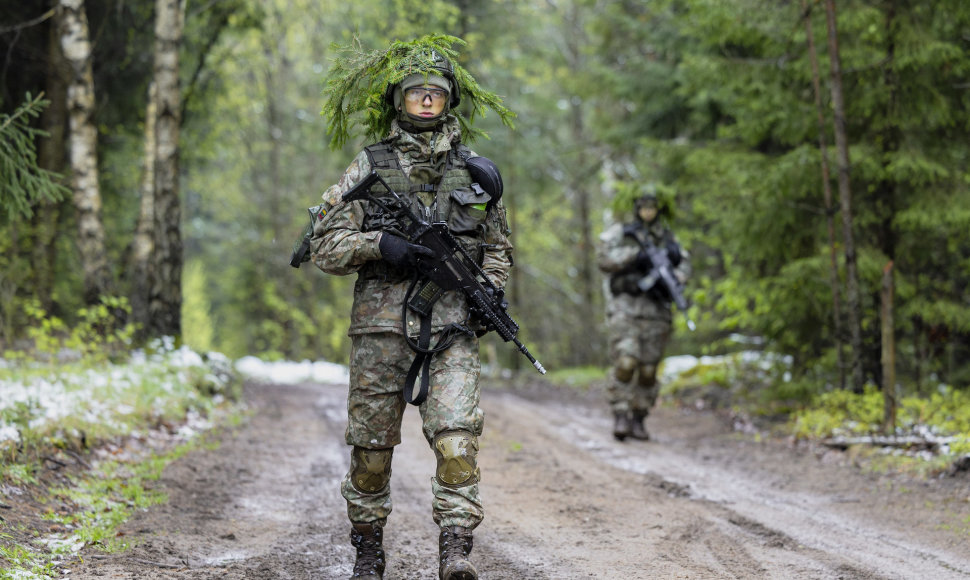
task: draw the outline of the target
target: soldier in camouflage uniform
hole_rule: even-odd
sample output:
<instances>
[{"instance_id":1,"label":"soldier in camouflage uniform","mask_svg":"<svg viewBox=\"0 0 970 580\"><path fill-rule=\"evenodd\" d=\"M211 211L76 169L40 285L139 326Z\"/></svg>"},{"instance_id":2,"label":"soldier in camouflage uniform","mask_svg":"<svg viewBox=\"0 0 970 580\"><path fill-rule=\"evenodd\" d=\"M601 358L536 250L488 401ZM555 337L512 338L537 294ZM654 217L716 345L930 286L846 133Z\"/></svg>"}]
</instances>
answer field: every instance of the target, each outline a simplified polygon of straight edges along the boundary
<instances>
[{"instance_id":1,"label":"soldier in camouflage uniform","mask_svg":"<svg viewBox=\"0 0 970 580\"><path fill-rule=\"evenodd\" d=\"M352 340L346 442L352 446L350 468L341 486L352 525L351 539L358 552L353 578L382 578L384 568L383 529L392 510L390 487L392 451L401 441L402 416L407 405L403 388L415 355L404 335L416 340L421 320L405 307L406 295L414 277L416 261L430 250L409 242L373 203L365 201L342 202L342 195L374 170L411 204L412 210L429 221L446 221L465 249L472 253L497 289L506 286L512 251L504 206L473 186L465 161L476 155L462 145L459 121L449 111L459 103L459 90L450 61L435 53L435 71L410 75L387 89L386 101L398 113L385 140L363 149L338 181L323 194L323 217L315 226L311 245L313 262L325 272L337 275L357 274L349 333ZM472 546L472 530L483 520L484 512L479 492L480 476L476 458L483 427L479 381L480 369L478 337L474 334L456 333L452 346L432 356L429 369L430 390L420 409L424 434L437 459L436 474L431 478L433 520L439 525L439 575L444 580L474 580L478 575L468 556ZM431 345L454 324L470 326L468 304L460 293L448 290L434 305L431 318ZM371 192L378 197L385 189L376 184Z\"/></svg>"},{"instance_id":2,"label":"soldier in camouflage uniform","mask_svg":"<svg viewBox=\"0 0 970 580\"><path fill-rule=\"evenodd\" d=\"M691 274L688 255L659 217L658 199L654 194L645 194L635 200L633 221L627 224L616 223L602 233L598 250L598 266L608 275L607 302L607 324L610 336L610 354L613 361L613 376L607 392L614 419L613 436L621 442L628 437L639 440L649 440L644 422L657 399L659 391L656 375L671 329L671 298L656 285L646 292L640 291L637 282L649 273L652 265L642 246L649 235L655 246L666 249L675 276L683 284Z\"/></svg>"}]
</instances>

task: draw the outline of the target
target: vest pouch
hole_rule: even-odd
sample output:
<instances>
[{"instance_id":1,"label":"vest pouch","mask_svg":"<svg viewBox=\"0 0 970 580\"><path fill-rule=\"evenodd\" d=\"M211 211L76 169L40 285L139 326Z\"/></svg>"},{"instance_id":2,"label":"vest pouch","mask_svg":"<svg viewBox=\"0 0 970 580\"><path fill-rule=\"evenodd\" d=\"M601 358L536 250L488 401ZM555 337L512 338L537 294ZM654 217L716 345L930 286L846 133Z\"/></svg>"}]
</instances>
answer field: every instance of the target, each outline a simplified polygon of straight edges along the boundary
<instances>
[{"instance_id":1,"label":"vest pouch","mask_svg":"<svg viewBox=\"0 0 970 580\"><path fill-rule=\"evenodd\" d=\"M465 235L477 233L485 222L487 213L486 207L491 198L479 185L474 183L470 186L453 190L450 195L451 206L447 221L448 226L451 232L456 235Z\"/></svg>"},{"instance_id":2,"label":"vest pouch","mask_svg":"<svg viewBox=\"0 0 970 580\"><path fill-rule=\"evenodd\" d=\"M609 282L610 290L613 295L623 294L640 295L642 292L637 283L643 274L626 272L628 273L616 274L610 277Z\"/></svg>"}]
</instances>

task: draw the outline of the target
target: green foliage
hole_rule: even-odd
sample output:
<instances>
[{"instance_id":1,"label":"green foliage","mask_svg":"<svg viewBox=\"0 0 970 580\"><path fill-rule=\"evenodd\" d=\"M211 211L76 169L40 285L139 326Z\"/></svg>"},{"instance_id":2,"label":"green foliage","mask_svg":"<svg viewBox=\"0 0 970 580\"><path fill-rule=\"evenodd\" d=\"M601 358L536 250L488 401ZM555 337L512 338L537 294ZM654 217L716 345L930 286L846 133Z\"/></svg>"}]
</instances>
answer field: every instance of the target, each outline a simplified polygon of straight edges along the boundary
<instances>
[{"instance_id":1,"label":"green foliage","mask_svg":"<svg viewBox=\"0 0 970 580\"><path fill-rule=\"evenodd\" d=\"M6 561L7 565L0 569L0 580L20 580L26 572L32 578L52 578L58 573L53 563L48 558L34 550L18 545L8 546L0 544L0 559ZM1 539L4 534L0 534Z\"/></svg>"},{"instance_id":2,"label":"green foliage","mask_svg":"<svg viewBox=\"0 0 970 580\"><path fill-rule=\"evenodd\" d=\"M653 195L657 198L658 208L658 214L665 219L672 220L676 219L675 206L675 192L672 187L650 181L641 183L636 181L624 181L616 183L614 196L612 201L611 208L615 216L628 216L632 214L636 200L646 195Z\"/></svg>"},{"instance_id":3,"label":"green foliage","mask_svg":"<svg viewBox=\"0 0 970 580\"><path fill-rule=\"evenodd\" d=\"M204 263L198 260L187 262L183 277L182 327L186 345L199 352L207 352L213 350L214 324L211 313L211 306L208 296Z\"/></svg>"},{"instance_id":4,"label":"green foliage","mask_svg":"<svg viewBox=\"0 0 970 580\"><path fill-rule=\"evenodd\" d=\"M151 482L158 480L165 466L198 446L198 442L189 442L161 455L155 455L136 463L122 463L111 461L100 464L95 472L86 474L81 481L68 488L59 488L51 490L52 499L69 502L79 508L67 514L48 513L47 519L64 525L73 530L72 539L87 545L92 545L109 552L120 551L130 547L118 534L118 529L135 511L166 502L167 496L151 487Z\"/></svg>"},{"instance_id":5,"label":"green foliage","mask_svg":"<svg viewBox=\"0 0 970 580\"><path fill-rule=\"evenodd\" d=\"M856 436L880 433L884 410L884 398L882 392L869 386L862 395L846 391L834 391L821 394L807 407L794 413L792 417L792 432L799 437L823 438L837 436ZM955 441L944 450L945 454L962 455L970 451L970 392L941 387L928 398L913 396L903 397L897 404L897 433L904 434L927 431L939 437L954 437Z\"/></svg>"},{"instance_id":6,"label":"green foliage","mask_svg":"<svg viewBox=\"0 0 970 580\"><path fill-rule=\"evenodd\" d=\"M574 388L589 389L592 384L603 381L608 378L609 370L603 367L591 366L584 367L570 367L554 369L547 374L545 378L551 382L558 385L565 385Z\"/></svg>"},{"instance_id":7,"label":"green foliage","mask_svg":"<svg viewBox=\"0 0 970 580\"><path fill-rule=\"evenodd\" d=\"M68 194L69 190L59 182L60 176L37 166L35 138L46 137L47 134L30 126L30 119L38 117L40 113L49 102L42 99L42 93L34 99L28 92L25 102L11 115L0 114L0 207L5 208L7 220L17 216L30 217L33 213L32 206L40 201L58 201Z\"/></svg>"},{"instance_id":8,"label":"green foliage","mask_svg":"<svg viewBox=\"0 0 970 580\"><path fill-rule=\"evenodd\" d=\"M77 323L71 328L60 318L48 315L36 300L26 300L23 305L24 313L31 322L27 334L32 343L36 355L52 363L62 356L76 357L91 364L101 363L119 355L126 356L135 332L135 326L127 322L131 309L126 297L101 297L100 304L79 309L75 316ZM12 351L5 355L16 359L23 355Z\"/></svg>"},{"instance_id":9,"label":"green foliage","mask_svg":"<svg viewBox=\"0 0 970 580\"><path fill-rule=\"evenodd\" d=\"M328 145L347 144L355 125L361 136L381 138L389 121L382 93L400 65L424 68L417 45L435 46L476 77L467 79L459 118L486 133L499 133L515 109L527 129L475 145L503 170L516 262L508 294L524 340L550 369L579 364L604 365L607 351L600 290L603 279L588 260L608 210L622 215L633 191L615 182L647 183L668 199L676 235L692 253L695 274L688 287L699 332L675 332L670 352L720 353L732 348L721 339L732 332L759 338L770 350L791 356L790 377L759 390L759 397L779 407L804 400L838 383L834 320L848 317L834 311L827 217L834 217L837 272L844 310L844 252L839 211L823 208L819 130L827 142L833 190L837 186L825 25L820 2L808 3L819 60L824 124L818 128L804 14L799 4L746 0L571 1L554 3L407 1L230 0L187 20L181 74L187 96L181 134L186 262L184 327L187 339L232 354L345 361L349 350L346 328L353 280L286 266L290 243L306 222L305 211L340 174L358 150L328 151ZM970 328L964 290L970 283L970 210L970 148L965 140L970 118L965 80L970 69L965 33L970 23L970 4L944 0L932 6L897 3L895 15L884 5L853 1L838 4L838 16L850 152L854 227L860 271L867 380L879 382L878 276L889 259L895 264L898 368L904 387L921 393L936 379L961 388L970 383ZM113 105L99 110L99 153L109 260L121 265L137 213L146 89L150 76L151 6L136 4L119 11L93 7L92 29L103 30L94 56L98 97ZM42 295L30 267L32 234L42 226L18 220L0 235L0 329L5 345L23 337L37 319L22 315L22 301ZM82 303L71 212L62 212L57 235L52 313L72 328ZM7 94L37 94L47 73L13 52L11 63L27 74L12 80ZM499 355L511 367L516 354L501 345ZM47 326L37 338L66 331ZM494 91L475 96L478 85Z\"/></svg>"},{"instance_id":10,"label":"green foliage","mask_svg":"<svg viewBox=\"0 0 970 580\"><path fill-rule=\"evenodd\" d=\"M482 88L467 70L459 64L458 53L454 45L465 46L465 41L453 36L438 34L429 34L408 42L394 41L387 49L365 52L357 38L348 46L333 45L332 49L337 53L327 79L325 92L326 100L321 113L327 119L332 149L340 149L351 136L351 126L359 122L368 141L378 141L386 135L397 111L384 99L386 88L413 74L433 74L435 62L433 52L438 53L450 60L463 103L467 103L468 116L459 115L464 141L468 142L485 133L473 127L476 115L485 115L488 108L492 109L507 127L512 127L515 114L503 105L500 97Z\"/></svg>"},{"instance_id":11,"label":"green foliage","mask_svg":"<svg viewBox=\"0 0 970 580\"><path fill-rule=\"evenodd\" d=\"M855 435L880 433L883 414L883 396L879 390L869 387L860 395L844 389L821 394L808 409L793 414L795 436L803 437L822 438L840 434L850 434Z\"/></svg>"}]
</instances>

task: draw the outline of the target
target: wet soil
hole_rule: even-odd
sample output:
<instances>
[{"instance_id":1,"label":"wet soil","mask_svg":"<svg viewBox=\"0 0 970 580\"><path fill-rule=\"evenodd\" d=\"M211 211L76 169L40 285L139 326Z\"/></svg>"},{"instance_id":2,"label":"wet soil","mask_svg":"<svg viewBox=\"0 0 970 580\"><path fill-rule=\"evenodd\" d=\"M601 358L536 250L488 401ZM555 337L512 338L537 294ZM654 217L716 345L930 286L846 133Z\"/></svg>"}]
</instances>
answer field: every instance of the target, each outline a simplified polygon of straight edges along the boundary
<instances>
[{"instance_id":1,"label":"wet soil","mask_svg":"<svg viewBox=\"0 0 970 580\"><path fill-rule=\"evenodd\" d=\"M817 579L970 578L970 479L965 475L924 482L859 470L847 453L794 447L784 442L739 435L718 415L660 407L647 423L653 437L650 442L616 442L610 434L611 420L599 393L558 390L548 385L522 390L484 389L486 424L479 457L486 519L476 531L473 556L483 580L613 578L636 579L705 579L738 578ZM116 555L87 548L66 576L73 579L328 579L349 577L354 557L339 482L348 467L348 449L343 441L346 385L319 384L283 385L249 384L245 393L255 412L242 426L225 433L219 448L194 452L169 465L158 485L171 496L169 503L135 514L123 531L136 547ZM387 580L437 578L437 531L430 514L430 481L435 459L421 436L417 409L408 409L403 444L395 450L392 486L395 507L386 529Z\"/></svg>"}]
</instances>

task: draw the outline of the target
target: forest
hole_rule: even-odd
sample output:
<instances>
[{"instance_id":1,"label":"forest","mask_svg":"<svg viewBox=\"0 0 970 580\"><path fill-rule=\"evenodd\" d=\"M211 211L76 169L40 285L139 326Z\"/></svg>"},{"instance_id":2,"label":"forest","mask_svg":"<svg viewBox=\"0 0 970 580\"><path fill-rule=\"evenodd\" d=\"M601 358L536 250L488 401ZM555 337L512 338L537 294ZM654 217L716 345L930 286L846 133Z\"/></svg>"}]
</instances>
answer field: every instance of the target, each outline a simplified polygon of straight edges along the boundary
<instances>
[{"instance_id":1,"label":"forest","mask_svg":"<svg viewBox=\"0 0 970 580\"><path fill-rule=\"evenodd\" d=\"M98 306L108 313L97 324L104 333L133 323L135 342L169 336L198 350L277 360L346 361L353 277L331 277L309 266L291 268L289 256L322 192L339 177L364 143L359 135L334 151L321 110L327 73L341 46L374 49L432 32L460 37L460 64L516 114L512 129L492 113L474 120L486 134L470 145L501 167L516 259L507 295L523 341L549 370L608 367L602 280L594 259L598 235L608 224L628 217L634 192L654 191L668 210L665 217L691 255L694 274L687 287L694 332L678 313L668 354L716 355L755 350L772 354L762 397L779 408L806 404L827 393L879 391L889 400L965 391L970 385L970 139L970 5L962 0L916 3L899 0L527 0L334 1L330 0L44 0L0 5L0 204L0 349L30 349L31 329L52 318L74 327ZM486 340L485 363L531 373L515 349L492 336Z\"/></svg>"}]
</instances>

